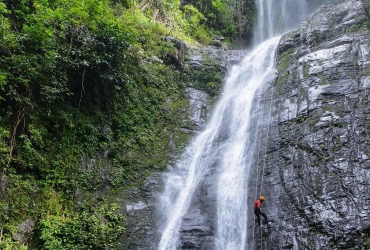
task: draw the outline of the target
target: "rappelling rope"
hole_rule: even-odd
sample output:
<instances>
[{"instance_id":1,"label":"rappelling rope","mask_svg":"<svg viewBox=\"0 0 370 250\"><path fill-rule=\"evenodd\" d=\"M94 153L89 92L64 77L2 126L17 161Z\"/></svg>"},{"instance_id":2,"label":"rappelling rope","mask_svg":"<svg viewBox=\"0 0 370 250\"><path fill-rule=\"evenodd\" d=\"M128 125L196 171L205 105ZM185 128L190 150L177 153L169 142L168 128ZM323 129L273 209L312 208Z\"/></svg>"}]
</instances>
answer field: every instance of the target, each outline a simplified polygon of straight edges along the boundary
<instances>
[{"instance_id":1,"label":"rappelling rope","mask_svg":"<svg viewBox=\"0 0 370 250\"><path fill-rule=\"evenodd\" d=\"M261 125L260 125L262 121L263 111L259 116L258 127L259 125L258 134L258 145L257 163L258 163L260 158L260 149L261 145L260 140L261 142L261 137L262 131L261 133L262 127ZM258 185L259 171L259 167L257 167L257 173L256 188L256 198L258 194ZM266 95L267 91L264 91L263 103L265 103ZM254 238L255 236L253 232L253 240L252 249L254 245ZM254 222L253 229L255 229L255 220L252 221ZM259 104L261 103L261 99L259 99ZM260 165L256 165L258 166ZM254 230L253 231L254 233Z\"/></svg>"},{"instance_id":2,"label":"rappelling rope","mask_svg":"<svg viewBox=\"0 0 370 250\"><path fill-rule=\"evenodd\" d=\"M260 188L260 195L261 197L263 182L264 170L266 163L267 148L269 133L271 117L272 109L272 104L274 92L274 87L272 86L271 94L270 99L270 106L268 123L265 149L264 156L264 163L262 169L261 181ZM280 34L285 14L285 12L286 0L283 0L283 3L281 12L278 25L277 34ZM260 131L258 143L259 144L258 149L257 164L259 161L259 155L261 143L261 125L259 131ZM261 230L260 234L261 236L260 242L261 250L263 249L263 247L262 226L260 229ZM257 188L259 175L259 167L257 167L257 171L256 192L256 197L258 192ZM254 238L255 240L254 233L253 234L252 250L254 247ZM265 101L266 94L267 90L267 87L264 94L264 103ZM253 232L255 231L255 221L254 219ZM263 113L261 113L259 121L262 121L261 116L262 118ZM275 62L276 64L277 57L275 52Z\"/></svg>"},{"instance_id":3,"label":"rappelling rope","mask_svg":"<svg viewBox=\"0 0 370 250\"><path fill-rule=\"evenodd\" d=\"M269 116L267 130L267 134L265 146L264 159L264 163L262 169L261 181L260 192L260 196L262 195L263 181L265 165L266 165L266 159L268 144L269 131L271 118L273 97L274 93L274 88L272 87L271 89L270 104Z\"/></svg>"},{"instance_id":4,"label":"rappelling rope","mask_svg":"<svg viewBox=\"0 0 370 250\"><path fill-rule=\"evenodd\" d=\"M260 195L261 197L262 193L264 170L266 163L267 148L268 144L269 131L271 115L272 105L272 101L274 90L274 88L272 87L270 99L270 107L269 114L268 125L266 135L266 141L265 145L264 160L263 158L264 163L262 168L260 190ZM263 244L262 226L260 229L260 242L261 250L263 249ZM265 93L267 92L266 90ZM262 224L262 221L261 222Z\"/></svg>"},{"instance_id":5,"label":"rappelling rope","mask_svg":"<svg viewBox=\"0 0 370 250\"><path fill-rule=\"evenodd\" d=\"M265 150L264 155L264 163L262 169L261 181L260 188L260 197L262 194L262 188L264 172L264 169L266 165L267 146L268 142L269 133L271 117L272 109L272 105L274 93L274 88L272 85L271 89L270 104L269 111L268 126L267 126ZM278 28L278 34L282 33L281 32L282 25L284 18L285 12L286 0L283 1L282 9L279 21ZM277 57L276 52L275 55L275 62L276 64ZM266 93L265 91L265 95L266 97Z\"/></svg>"}]
</instances>

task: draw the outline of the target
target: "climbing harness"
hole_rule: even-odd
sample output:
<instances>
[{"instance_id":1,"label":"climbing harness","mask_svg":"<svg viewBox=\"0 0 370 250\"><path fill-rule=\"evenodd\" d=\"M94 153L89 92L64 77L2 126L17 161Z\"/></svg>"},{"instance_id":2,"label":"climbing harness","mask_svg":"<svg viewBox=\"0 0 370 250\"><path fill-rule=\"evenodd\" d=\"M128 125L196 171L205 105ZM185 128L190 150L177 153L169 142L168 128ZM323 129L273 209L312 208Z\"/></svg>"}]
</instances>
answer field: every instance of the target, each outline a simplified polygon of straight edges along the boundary
<instances>
[{"instance_id":1,"label":"climbing harness","mask_svg":"<svg viewBox=\"0 0 370 250\"><path fill-rule=\"evenodd\" d=\"M268 123L266 135L266 139L264 157L264 163L262 167L261 177L260 188L260 196L262 195L263 181L264 171L266 163L267 148L269 133L271 117L272 109L272 105L274 93L274 88L272 85L271 91ZM286 0L283 0L283 3L281 12L278 25L277 34L280 34L285 14L285 12ZM262 126L259 125L258 146L257 164L258 164L260 156L261 138L262 130ZM263 249L263 229L261 226L260 231L260 242L261 250ZM257 197L258 191L257 187L258 183L259 171L259 167L257 167L256 193L256 197ZM254 234L255 230L255 220L254 218L253 232L253 236L252 249L254 248L254 244L255 238ZM264 101L263 101L265 104L266 97L267 87L264 94ZM262 120L262 114L260 114L259 123L257 124L260 124ZM275 64L277 59L276 52L275 53Z\"/></svg>"}]
</instances>

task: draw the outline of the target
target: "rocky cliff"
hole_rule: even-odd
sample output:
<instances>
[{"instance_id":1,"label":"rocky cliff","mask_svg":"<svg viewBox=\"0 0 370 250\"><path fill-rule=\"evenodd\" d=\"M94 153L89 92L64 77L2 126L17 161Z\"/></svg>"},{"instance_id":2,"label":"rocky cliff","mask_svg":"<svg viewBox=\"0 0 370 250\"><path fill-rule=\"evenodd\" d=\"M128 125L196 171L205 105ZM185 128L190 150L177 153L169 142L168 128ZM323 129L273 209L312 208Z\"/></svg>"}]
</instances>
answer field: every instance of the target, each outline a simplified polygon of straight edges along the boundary
<instances>
[{"instance_id":1,"label":"rocky cliff","mask_svg":"<svg viewBox=\"0 0 370 250\"><path fill-rule=\"evenodd\" d=\"M273 87L273 107L270 126L268 130L268 144L265 170L261 172L265 162L260 162L253 171L250 185L250 199L253 203L256 183L260 193L260 188L267 199L264 205L264 211L274 223L270 231L263 232L262 239L257 229L253 232L253 224L250 225L249 242L249 249L261 249L260 243L264 249L370 249L370 131L370 108L369 104L370 84L370 23L365 1L351 0L337 6L331 5L323 6L311 15L298 29L283 36L277 51L277 75ZM256 178L257 168L261 169L258 173L264 173L263 184L259 183L262 177ZM253 214L250 209L250 221L253 221Z\"/></svg>"},{"instance_id":2,"label":"rocky cliff","mask_svg":"<svg viewBox=\"0 0 370 250\"><path fill-rule=\"evenodd\" d=\"M350 0L337 6L327 5L320 8L295 30L282 37L277 52L277 67L276 78L266 96L273 96L265 99L265 127L262 131L265 138L261 143L260 160L251 171L251 178L249 184L249 199L252 204L257 193L262 193L267 199L263 206L264 211L273 223L271 230L263 229L263 233L253 227L254 214L249 207L248 249L268 249L370 249L370 131L370 108L369 104L370 84L370 21L366 1ZM126 209L128 233L123 241L125 249L156 249L158 234L154 220L155 195L161 182L160 175L153 175L145 181L141 188L128 191ZM210 177L199 186L191 206L181 225L181 249L214 249L215 215L213 195L215 189ZM188 112L192 125L181 128L188 133L193 133L200 129L206 117L209 108L206 94L193 88L198 86L190 80L187 92L190 102L183 112ZM220 61L224 74L230 63L240 60L238 53L224 52L220 50L207 50L207 56ZM186 63L193 71L200 70L207 64L199 52L190 51ZM271 118L268 110L271 104L272 109Z\"/></svg>"}]
</instances>

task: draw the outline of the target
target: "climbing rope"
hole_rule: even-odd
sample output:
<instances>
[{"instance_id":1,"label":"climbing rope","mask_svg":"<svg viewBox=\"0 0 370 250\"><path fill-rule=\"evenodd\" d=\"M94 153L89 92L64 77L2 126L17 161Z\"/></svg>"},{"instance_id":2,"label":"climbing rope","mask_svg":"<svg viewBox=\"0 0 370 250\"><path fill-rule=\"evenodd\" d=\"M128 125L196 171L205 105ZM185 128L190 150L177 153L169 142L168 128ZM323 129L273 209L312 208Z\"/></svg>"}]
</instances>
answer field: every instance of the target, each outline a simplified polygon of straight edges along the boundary
<instances>
[{"instance_id":1,"label":"climbing rope","mask_svg":"<svg viewBox=\"0 0 370 250\"><path fill-rule=\"evenodd\" d=\"M264 156L264 163L262 169L261 179L260 186L260 197L262 193L263 183L264 170L266 165L266 159L269 133L271 118L272 109L272 105L274 93L274 89L273 85L271 89L270 102L268 124L266 135L266 140ZM283 0L283 3L278 25L277 34L280 34L285 14L285 12L286 0ZM258 148L257 163L259 162L260 154L261 138L262 130L261 125L259 129L258 142ZM258 200L258 189L257 189L259 174L259 166L258 164L257 171L256 190L256 194ZM263 249L263 245L262 226L260 229L260 242L261 250ZM252 250L254 247L255 236L253 232L253 234ZM264 93L264 104L265 102L266 95L267 91L267 87ZM262 117L263 113L261 113L259 119L259 125L262 120ZM253 231L254 233L255 229L255 221L254 219ZM277 59L276 53L275 51L275 63Z\"/></svg>"},{"instance_id":2,"label":"climbing rope","mask_svg":"<svg viewBox=\"0 0 370 250\"><path fill-rule=\"evenodd\" d=\"M261 133L262 128L261 124L262 118L263 111L262 114L259 115L259 119L257 125L259 126L258 133L258 140L257 138L258 143L258 147L257 162L258 163L260 159L260 149L261 145L260 140L261 142L261 137L262 131ZM255 191L256 189L256 198L258 194L258 185L259 171L259 167L257 167L257 177ZM264 91L263 103L265 103L266 95L267 91ZM253 249L254 242L254 238L255 236L253 232L253 243L252 247ZM258 107L260 106L261 100L259 97ZM255 220L252 221L254 222L253 229L255 229Z\"/></svg>"},{"instance_id":3,"label":"climbing rope","mask_svg":"<svg viewBox=\"0 0 370 250\"><path fill-rule=\"evenodd\" d=\"M262 170L261 181L260 192L260 196L262 195L262 191L263 185L264 170L266 165L266 159L268 143L269 131L271 118L272 106L272 101L274 93L274 88L272 87L271 91L269 112L269 116L267 130L267 136L265 146L264 158L264 162Z\"/></svg>"},{"instance_id":4,"label":"climbing rope","mask_svg":"<svg viewBox=\"0 0 370 250\"><path fill-rule=\"evenodd\" d=\"M266 163L267 147L269 134L270 122L271 118L272 102L274 90L274 88L272 87L270 99L270 107L269 114L268 125L266 135L266 141L265 145L264 160L263 158L264 163L262 169L260 191L260 196L262 195L263 181L264 171ZM260 247L261 245L261 250L263 249L263 244L262 246L263 241L262 232L262 227L259 229L261 230L260 235L261 239Z\"/></svg>"}]
</instances>

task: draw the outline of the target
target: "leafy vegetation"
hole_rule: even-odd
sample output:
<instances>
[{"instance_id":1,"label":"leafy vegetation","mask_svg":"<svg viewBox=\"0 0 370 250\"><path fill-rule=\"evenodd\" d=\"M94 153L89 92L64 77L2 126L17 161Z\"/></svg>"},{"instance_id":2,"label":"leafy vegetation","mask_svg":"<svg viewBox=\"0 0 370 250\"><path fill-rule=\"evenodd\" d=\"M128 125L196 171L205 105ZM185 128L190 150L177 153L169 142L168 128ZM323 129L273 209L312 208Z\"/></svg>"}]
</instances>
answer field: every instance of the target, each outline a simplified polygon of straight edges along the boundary
<instances>
[{"instance_id":1,"label":"leafy vegetation","mask_svg":"<svg viewBox=\"0 0 370 250\"><path fill-rule=\"evenodd\" d=\"M235 1L227 0L190 0L185 2L190 4L200 10L200 12L205 16L204 22L207 27L219 35L224 36L235 44L246 44L250 39L253 30L253 19L255 10L254 1L252 0L239 0Z\"/></svg>"},{"instance_id":2,"label":"leafy vegetation","mask_svg":"<svg viewBox=\"0 0 370 250\"><path fill-rule=\"evenodd\" d=\"M151 171L163 168L169 159L167 147L171 136L184 118L182 105L186 103L184 91L186 84L194 75L171 62L171 58L177 58L179 52L173 42L164 40L164 36L172 36L192 43L199 42L207 45L216 34L228 36L230 41L236 41L237 17L248 14L247 21L251 18L252 10L244 8L242 12L233 12L236 7L227 0L192 2L180 8L180 0L129 1L125 0L3 0L0 5L0 177L0 249L115 249L118 245L120 236L124 231L124 218L119 212L118 206L109 197L109 191L101 195L94 194L99 188L114 189L136 184ZM215 96L219 92L221 76L207 71L205 75L198 73L199 79L195 86ZM31 231L23 232L19 225L28 219L34 223ZM24 238L15 237L20 230ZM241 25L251 25L249 20ZM81 193L83 198L76 205Z\"/></svg>"},{"instance_id":3,"label":"leafy vegetation","mask_svg":"<svg viewBox=\"0 0 370 250\"><path fill-rule=\"evenodd\" d=\"M220 62L213 58L208 57L207 55L203 55L203 66L201 67L191 69L187 68L184 71L184 78L193 85L196 89L202 90L210 95L211 101L215 100L221 89L222 77L223 73L219 71L220 66Z\"/></svg>"}]
</instances>

